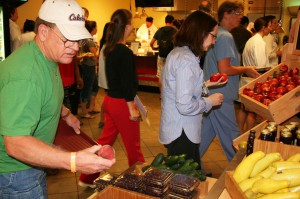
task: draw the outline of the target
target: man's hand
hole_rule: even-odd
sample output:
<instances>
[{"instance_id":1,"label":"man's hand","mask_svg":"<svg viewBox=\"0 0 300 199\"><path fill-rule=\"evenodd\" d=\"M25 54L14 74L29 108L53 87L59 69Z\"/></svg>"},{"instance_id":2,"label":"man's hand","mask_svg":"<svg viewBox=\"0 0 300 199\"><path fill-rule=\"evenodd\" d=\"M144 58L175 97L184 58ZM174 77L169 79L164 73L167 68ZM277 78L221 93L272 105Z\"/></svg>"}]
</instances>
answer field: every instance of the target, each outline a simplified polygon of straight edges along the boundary
<instances>
[{"instance_id":1,"label":"man's hand","mask_svg":"<svg viewBox=\"0 0 300 199\"><path fill-rule=\"evenodd\" d=\"M107 159L105 159L97 155L96 155L98 150L101 148L101 145L96 145L81 151L78 151L76 155L76 171L87 174L90 174L103 171L108 169L116 162L115 158L111 160Z\"/></svg>"},{"instance_id":2,"label":"man's hand","mask_svg":"<svg viewBox=\"0 0 300 199\"><path fill-rule=\"evenodd\" d=\"M80 122L78 118L72 114L69 115L69 116L64 119L69 126L73 128L76 134L80 134Z\"/></svg>"},{"instance_id":3,"label":"man's hand","mask_svg":"<svg viewBox=\"0 0 300 199\"><path fill-rule=\"evenodd\" d=\"M253 66L247 66L247 69L245 74L249 77L256 78L260 76L260 74L254 69L257 67Z\"/></svg>"}]
</instances>

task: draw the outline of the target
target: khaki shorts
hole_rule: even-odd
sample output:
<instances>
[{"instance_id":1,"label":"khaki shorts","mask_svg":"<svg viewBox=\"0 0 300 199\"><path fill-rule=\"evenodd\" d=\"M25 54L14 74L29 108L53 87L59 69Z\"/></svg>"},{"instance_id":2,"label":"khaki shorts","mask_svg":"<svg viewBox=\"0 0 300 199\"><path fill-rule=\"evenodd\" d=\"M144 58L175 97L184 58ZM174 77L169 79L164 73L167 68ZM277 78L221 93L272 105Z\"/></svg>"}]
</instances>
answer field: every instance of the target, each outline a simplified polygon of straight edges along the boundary
<instances>
[{"instance_id":1,"label":"khaki shorts","mask_svg":"<svg viewBox=\"0 0 300 199\"><path fill-rule=\"evenodd\" d=\"M159 56L157 58L157 75L156 75L160 80L161 78L161 73L162 69L164 66L166 60L167 59Z\"/></svg>"}]
</instances>

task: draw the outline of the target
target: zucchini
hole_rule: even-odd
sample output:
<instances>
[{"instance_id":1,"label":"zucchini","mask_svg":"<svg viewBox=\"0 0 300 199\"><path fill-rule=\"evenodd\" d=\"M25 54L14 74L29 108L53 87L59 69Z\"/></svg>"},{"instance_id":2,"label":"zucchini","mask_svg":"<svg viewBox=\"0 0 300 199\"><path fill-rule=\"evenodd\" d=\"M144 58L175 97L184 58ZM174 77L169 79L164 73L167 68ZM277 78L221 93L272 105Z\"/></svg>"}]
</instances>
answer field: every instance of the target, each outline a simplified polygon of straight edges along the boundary
<instances>
[{"instance_id":1,"label":"zucchini","mask_svg":"<svg viewBox=\"0 0 300 199\"><path fill-rule=\"evenodd\" d=\"M142 172L145 172L149 167L150 169L151 165L147 165L143 167L142 167L141 171L142 169Z\"/></svg>"},{"instance_id":2,"label":"zucchini","mask_svg":"<svg viewBox=\"0 0 300 199\"><path fill-rule=\"evenodd\" d=\"M158 153L152 162L151 165L153 166L157 166L161 164L162 164L162 163L164 159L164 154L163 153L159 153L159 155Z\"/></svg>"},{"instance_id":3,"label":"zucchini","mask_svg":"<svg viewBox=\"0 0 300 199\"><path fill-rule=\"evenodd\" d=\"M166 165L164 164L160 164L154 167L156 167L157 168L164 169L168 169L170 168Z\"/></svg>"},{"instance_id":4,"label":"zucchini","mask_svg":"<svg viewBox=\"0 0 300 199\"><path fill-rule=\"evenodd\" d=\"M175 171L179 169L182 165L183 164L177 163L171 166L170 167L171 170L175 170Z\"/></svg>"},{"instance_id":5,"label":"zucchini","mask_svg":"<svg viewBox=\"0 0 300 199\"><path fill-rule=\"evenodd\" d=\"M177 163L179 158L177 155L173 155L175 156L168 156L164 158L165 164L169 166L171 166Z\"/></svg>"}]
</instances>

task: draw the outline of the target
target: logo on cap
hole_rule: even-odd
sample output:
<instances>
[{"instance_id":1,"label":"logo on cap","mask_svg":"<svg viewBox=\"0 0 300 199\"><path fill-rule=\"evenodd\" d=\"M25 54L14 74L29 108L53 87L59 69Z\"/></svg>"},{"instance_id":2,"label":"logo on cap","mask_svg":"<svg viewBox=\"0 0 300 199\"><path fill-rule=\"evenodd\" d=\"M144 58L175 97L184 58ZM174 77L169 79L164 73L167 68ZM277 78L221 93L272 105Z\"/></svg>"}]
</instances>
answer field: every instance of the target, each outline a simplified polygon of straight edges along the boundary
<instances>
[{"instance_id":1,"label":"logo on cap","mask_svg":"<svg viewBox=\"0 0 300 199\"><path fill-rule=\"evenodd\" d=\"M77 15L73 13L73 14L70 15L69 18L70 21L85 21L84 16L79 14L77 14Z\"/></svg>"}]
</instances>

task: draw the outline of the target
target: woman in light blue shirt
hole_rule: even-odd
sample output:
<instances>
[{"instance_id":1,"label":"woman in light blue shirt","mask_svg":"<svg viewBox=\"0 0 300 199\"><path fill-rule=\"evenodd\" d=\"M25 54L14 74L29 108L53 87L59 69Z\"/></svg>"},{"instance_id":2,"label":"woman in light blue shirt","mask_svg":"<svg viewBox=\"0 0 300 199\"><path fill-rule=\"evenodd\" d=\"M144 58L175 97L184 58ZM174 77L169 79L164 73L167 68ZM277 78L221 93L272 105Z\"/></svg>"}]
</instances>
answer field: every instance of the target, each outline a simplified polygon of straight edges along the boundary
<instances>
[{"instance_id":1,"label":"woman in light blue shirt","mask_svg":"<svg viewBox=\"0 0 300 199\"><path fill-rule=\"evenodd\" d=\"M186 18L181 27L174 37L174 48L167 57L165 66L162 72L162 104L159 140L167 149L169 155L174 155L187 154L187 159L191 158L200 164L199 145L200 144L202 115L203 112L208 112L213 106L217 106L221 104L223 100L223 95L219 93L214 94L204 98L202 94L206 89L205 88L209 86L217 86L225 83L208 81L204 82L202 69L200 67L200 57L204 55L204 51L208 50L209 46L215 43L218 28L217 23L211 16L201 11L195 11Z\"/></svg>"}]
</instances>

